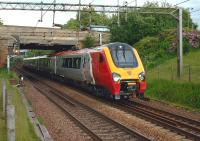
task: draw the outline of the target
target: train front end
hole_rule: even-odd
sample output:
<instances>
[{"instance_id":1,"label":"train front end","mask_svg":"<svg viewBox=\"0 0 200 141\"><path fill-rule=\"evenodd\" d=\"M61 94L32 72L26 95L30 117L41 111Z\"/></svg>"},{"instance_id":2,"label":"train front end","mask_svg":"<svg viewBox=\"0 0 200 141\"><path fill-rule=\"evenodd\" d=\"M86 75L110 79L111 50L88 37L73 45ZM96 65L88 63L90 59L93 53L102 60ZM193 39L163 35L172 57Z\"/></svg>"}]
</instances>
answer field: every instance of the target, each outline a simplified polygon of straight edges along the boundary
<instances>
[{"instance_id":1,"label":"train front end","mask_svg":"<svg viewBox=\"0 0 200 141\"><path fill-rule=\"evenodd\" d=\"M105 48L105 52L107 57L110 68L112 74L113 84L112 84L114 88L111 92L115 99L126 98L135 95L138 97L143 98L146 87L146 78L144 68L140 58L137 52L134 48L127 44L123 43L113 43L108 45L108 48Z\"/></svg>"}]
</instances>

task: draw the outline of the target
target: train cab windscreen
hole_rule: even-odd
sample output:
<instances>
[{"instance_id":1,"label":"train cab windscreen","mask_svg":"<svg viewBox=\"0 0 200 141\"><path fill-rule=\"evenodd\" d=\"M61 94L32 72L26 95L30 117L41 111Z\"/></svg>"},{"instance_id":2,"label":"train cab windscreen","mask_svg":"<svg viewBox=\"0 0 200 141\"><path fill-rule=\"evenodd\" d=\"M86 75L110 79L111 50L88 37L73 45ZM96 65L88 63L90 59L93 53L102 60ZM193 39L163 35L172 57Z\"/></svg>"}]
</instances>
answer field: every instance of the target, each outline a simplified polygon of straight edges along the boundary
<instances>
[{"instance_id":1,"label":"train cab windscreen","mask_svg":"<svg viewBox=\"0 0 200 141\"><path fill-rule=\"evenodd\" d=\"M109 46L110 51L113 61L117 67L124 68L134 68L138 66L138 63L131 46L127 45L129 44L119 43L115 43L110 45Z\"/></svg>"}]
</instances>

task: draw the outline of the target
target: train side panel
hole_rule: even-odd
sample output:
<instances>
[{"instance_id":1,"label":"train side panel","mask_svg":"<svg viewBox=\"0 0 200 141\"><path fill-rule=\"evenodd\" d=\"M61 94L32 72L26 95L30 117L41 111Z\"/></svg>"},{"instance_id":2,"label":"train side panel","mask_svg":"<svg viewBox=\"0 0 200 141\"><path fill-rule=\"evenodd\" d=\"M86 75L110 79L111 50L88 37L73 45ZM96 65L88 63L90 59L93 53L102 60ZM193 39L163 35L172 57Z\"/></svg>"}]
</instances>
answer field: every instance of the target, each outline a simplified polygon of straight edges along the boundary
<instances>
[{"instance_id":1,"label":"train side panel","mask_svg":"<svg viewBox=\"0 0 200 141\"><path fill-rule=\"evenodd\" d=\"M84 81L84 79L82 71L82 63L83 61L82 56L78 55L80 56L67 56L57 57L56 62L57 69L56 71L57 75L58 75L65 78L70 79L72 79L76 81Z\"/></svg>"},{"instance_id":2,"label":"train side panel","mask_svg":"<svg viewBox=\"0 0 200 141\"><path fill-rule=\"evenodd\" d=\"M119 96L120 92L120 84L118 83L113 82L112 75L112 73L108 65L108 61L106 57L104 52L94 52L96 53L91 53L92 58L93 60L92 64L93 68L93 73L95 81L97 86L100 86L104 88L109 91L109 93L115 96Z\"/></svg>"},{"instance_id":3,"label":"train side panel","mask_svg":"<svg viewBox=\"0 0 200 141\"><path fill-rule=\"evenodd\" d=\"M90 84L95 85L96 83L94 79L94 75L93 72L95 68L91 65L95 63L94 62L96 59L92 57L92 54L90 53L84 53L83 58L82 67L81 71L83 75L83 80L87 83L85 84Z\"/></svg>"}]
</instances>

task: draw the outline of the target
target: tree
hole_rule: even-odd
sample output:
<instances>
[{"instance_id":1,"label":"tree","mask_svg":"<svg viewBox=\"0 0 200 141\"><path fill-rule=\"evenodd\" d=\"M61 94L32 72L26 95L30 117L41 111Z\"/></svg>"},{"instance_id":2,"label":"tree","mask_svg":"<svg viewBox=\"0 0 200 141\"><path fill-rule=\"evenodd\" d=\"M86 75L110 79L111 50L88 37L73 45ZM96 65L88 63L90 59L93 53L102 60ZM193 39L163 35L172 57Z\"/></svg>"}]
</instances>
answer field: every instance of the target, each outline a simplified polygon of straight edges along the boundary
<instances>
[{"instance_id":1,"label":"tree","mask_svg":"<svg viewBox=\"0 0 200 141\"><path fill-rule=\"evenodd\" d=\"M144 17L140 15L134 13L130 13L129 15L128 13L128 21L126 22L124 18L124 16L120 16L121 25L119 26L116 24L114 24L110 27L111 31L111 41L119 41L131 44L131 45L137 42L142 38L146 36L149 36L157 34L157 28L155 28L154 24L151 24L155 22L155 18L151 17ZM116 18L115 16L114 18Z\"/></svg>"},{"instance_id":2,"label":"tree","mask_svg":"<svg viewBox=\"0 0 200 141\"><path fill-rule=\"evenodd\" d=\"M0 25L3 25L3 21L0 17Z\"/></svg>"},{"instance_id":3,"label":"tree","mask_svg":"<svg viewBox=\"0 0 200 141\"><path fill-rule=\"evenodd\" d=\"M26 55L28 57L40 56L44 55L48 55L54 52L55 51L49 50L29 50Z\"/></svg>"},{"instance_id":4,"label":"tree","mask_svg":"<svg viewBox=\"0 0 200 141\"><path fill-rule=\"evenodd\" d=\"M177 27L177 22L175 18L169 15L157 14L140 14L140 12L153 12L153 9L149 9L149 7L154 8L160 7L158 6L160 5L156 2L147 2L144 6L144 7L127 14L127 22L125 17L126 17L125 13L121 13L120 16L120 26L117 25L117 15L112 16L112 21L110 26L111 32L111 41L119 41L128 43L132 45L134 44L143 38L147 36L154 36L167 29L176 29ZM193 24L188 12L185 8L183 11L183 27L188 27L188 21ZM159 12L169 13L173 10L167 9L160 9ZM166 7L170 7L170 4L164 3L166 4L161 4Z\"/></svg>"},{"instance_id":5,"label":"tree","mask_svg":"<svg viewBox=\"0 0 200 141\"><path fill-rule=\"evenodd\" d=\"M82 28L85 28L90 26L90 24L93 25L109 25L109 24L110 18L109 20L108 16L103 13L100 13L94 12L94 8L89 9L85 8L81 11L80 19L80 23ZM75 29L79 27L79 23L78 20L75 19L70 19L64 26L64 28L73 29ZM85 11L92 11L90 12L83 12ZM78 19L78 13L77 15L77 19ZM91 23L89 22L91 21ZM91 20L90 19L91 17Z\"/></svg>"},{"instance_id":6,"label":"tree","mask_svg":"<svg viewBox=\"0 0 200 141\"><path fill-rule=\"evenodd\" d=\"M151 14L151 16L155 17L157 22L156 23L157 26L161 29L161 28L163 29L176 28L177 26L177 22L170 14L169 16L161 14ZM145 8L142 8L147 10L148 11L153 11L150 9L146 9L147 8L172 8L174 7L170 4L166 2L162 2L160 7L158 2L146 2L144 5ZM188 9L183 9L182 15L183 17L183 27L188 27L188 23L191 23L192 25L193 22L190 16ZM158 11L162 12L166 13L170 13L173 11L170 9L164 9L161 11L161 9ZM146 15L144 16L150 16L150 14Z\"/></svg>"},{"instance_id":7,"label":"tree","mask_svg":"<svg viewBox=\"0 0 200 141\"><path fill-rule=\"evenodd\" d=\"M86 27L88 27L90 24L95 25L108 25L109 23L109 19L105 14L101 13L94 12L94 8L91 8L90 11L91 9L91 13L85 12L81 12L81 26ZM83 9L86 10L90 10L86 8L85 8ZM90 17L91 19L91 24L90 21Z\"/></svg>"},{"instance_id":8,"label":"tree","mask_svg":"<svg viewBox=\"0 0 200 141\"><path fill-rule=\"evenodd\" d=\"M77 20L72 18L65 24L64 24L63 28L66 29L75 29L79 27L79 24Z\"/></svg>"},{"instance_id":9,"label":"tree","mask_svg":"<svg viewBox=\"0 0 200 141\"><path fill-rule=\"evenodd\" d=\"M96 42L94 37L90 36L88 36L83 40L83 44L84 48L89 48L94 47Z\"/></svg>"}]
</instances>

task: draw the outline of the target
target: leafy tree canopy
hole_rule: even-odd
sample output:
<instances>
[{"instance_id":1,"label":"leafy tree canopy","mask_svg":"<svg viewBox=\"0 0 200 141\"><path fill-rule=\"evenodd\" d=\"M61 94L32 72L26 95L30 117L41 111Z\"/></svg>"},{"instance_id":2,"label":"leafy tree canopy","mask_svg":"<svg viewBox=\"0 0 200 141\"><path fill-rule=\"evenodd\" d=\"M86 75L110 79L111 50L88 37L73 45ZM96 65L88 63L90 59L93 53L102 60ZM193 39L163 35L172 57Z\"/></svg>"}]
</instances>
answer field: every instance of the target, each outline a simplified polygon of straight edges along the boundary
<instances>
[{"instance_id":1,"label":"leafy tree canopy","mask_svg":"<svg viewBox=\"0 0 200 141\"><path fill-rule=\"evenodd\" d=\"M64 24L63 28L66 29L74 29L78 28L79 24L77 20L72 18L66 23L68 24Z\"/></svg>"},{"instance_id":2,"label":"leafy tree canopy","mask_svg":"<svg viewBox=\"0 0 200 141\"><path fill-rule=\"evenodd\" d=\"M89 11L88 10L92 11L90 13L81 11L80 18L80 23L82 28L86 28L87 27L91 24L92 25L108 25L110 21L108 17L108 16L103 13L98 13L93 11L95 10L93 8L89 9L85 8L82 10L86 11L85 10ZM65 29L75 29L79 27L79 23L78 20L75 19L70 19L64 26ZM77 19L78 19L78 13L77 15Z\"/></svg>"},{"instance_id":3,"label":"leafy tree canopy","mask_svg":"<svg viewBox=\"0 0 200 141\"><path fill-rule=\"evenodd\" d=\"M137 42L143 38L147 36L153 36L157 35L164 30L169 29L175 29L177 26L177 22L175 18L170 15L162 14L140 14L140 12L153 12L153 9L148 9L149 7L153 8L157 8L160 7L158 3L159 2L149 2L145 3L144 8L141 8L131 12L126 15L127 14L125 13L121 13L120 16L120 26L117 25L117 15L113 15L111 21L112 21L110 26L111 30L111 41L119 41L128 43L132 45ZM196 29L196 27L194 23L193 23L191 18L188 12L188 10L184 9L183 10L183 27L186 28L191 27L192 23ZM173 11L170 9L159 9L159 12L169 13ZM161 7L171 7L171 5L167 3L162 3ZM126 17L127 15L127 22L125 17Z\"/></svg>"},{"instance_id":4,"label":"leafy tree canopy","mask_svg":"<svg viewBox=\"0 0 200 141\"><path fill-rule=\"evenodd\" d=\"M91 36L87 36L83 41L83 47L85 48L89 48L94 47L96 42L95 38Z\"/></svg>"},{"instance_id":5,"label":"leafy tree canopy","mask_svg":"<svg viewBox=\"0 0 200 141\"><path fill-rule=\"evenodd\" d=\"M26 56L29 57L39 56L46 55L53 53L53 51L51 50L31 50L27 52Z\"/></svg>"},{"instance_id":6,"label":"leafy tree canopy","mask_svg":"<svg viewBox=\"0 0 200 141\"><path fill-rule=\"evenodd\" d=\"M4 20L0 19L0 25L3 25L3 21Z\"/></svg>"}]
</instances>

